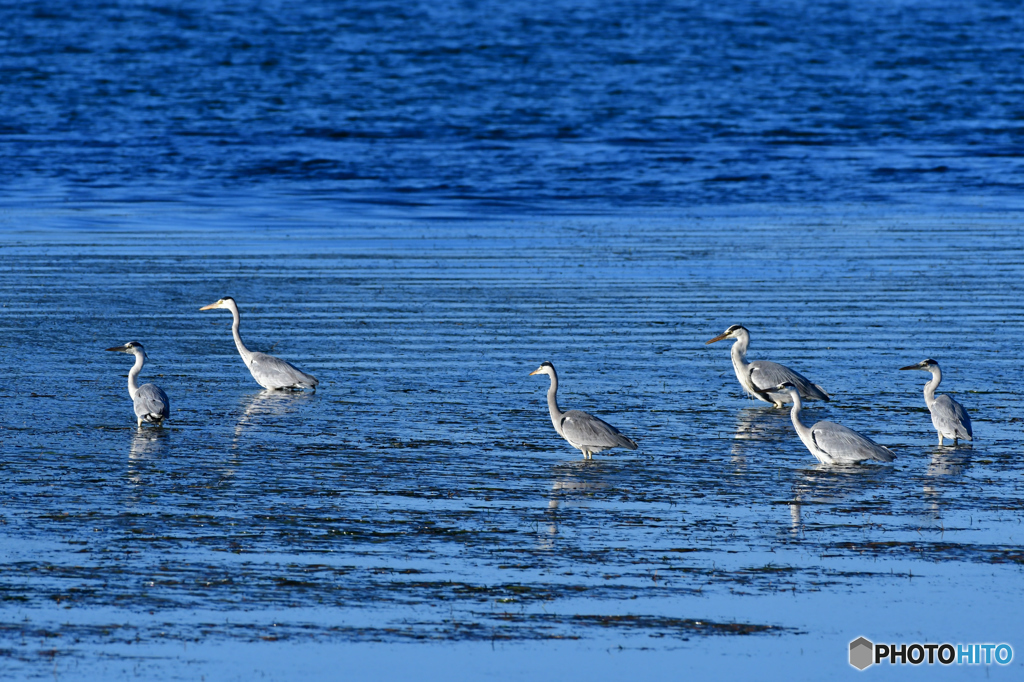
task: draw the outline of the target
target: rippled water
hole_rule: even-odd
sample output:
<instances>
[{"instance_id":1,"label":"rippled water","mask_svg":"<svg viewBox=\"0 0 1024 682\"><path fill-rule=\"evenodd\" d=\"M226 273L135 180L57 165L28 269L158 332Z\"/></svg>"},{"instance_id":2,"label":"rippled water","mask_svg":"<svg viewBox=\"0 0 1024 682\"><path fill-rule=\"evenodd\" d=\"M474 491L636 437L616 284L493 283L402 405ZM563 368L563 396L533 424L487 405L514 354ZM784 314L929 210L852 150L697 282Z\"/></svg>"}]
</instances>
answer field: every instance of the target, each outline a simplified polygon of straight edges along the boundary
<instances>
[{"instance_id":1,"label":"rippled water","mask_svg":"<svg viewBox=\"0 0 1024 682\"><path fill-rule=\"evenodd\" d=\"M522 675L611 647L657 652L633 665L704 670L722 653L786 656L803 649L815 664L843 668L846 642L858 636L1008 641L1020 630L1021 530L1019 356L1022 234L1016 214L896 215L831 206L814 212L709 210L700 215L518 217L514 220L402 219L344 220L323 204L282 202L271 215L245 207L120 204L7 212L2 279L6 373L3 391L2 574L5 660L23 672L191 675L186 660L206 671L273 643L330 645L305 664L326 666L339 649L359 661L382 647L422 641L480 645L466 679L490 665ZM829 418L865 432L897 451L896 465L833 470L817 466L794 434L787 414L742 398L724 347L702 343L737 321L753 330L752 356L791 363L833 392L835 402L809 410L809 419ZM526 376L543 360L554 361L562 379L561 404L598 413L641 442L638 452L612 451L585 463L551 428L544 401L547 378ZM241 302L243 334L251 348L276 352L321 379L317 393L267 394L252 381L231 344L229 314L197 309L227 293ZM971 410L978 440L972 447L938 447L921 395L925 376L896 369L935 356L946 370L943 386ZM142 375L167 390L174 410L169 427L135 429L124 378L131 359L102 349L134 339L145 343L151 358Z\"/></svg>"},{"instance_id":2,"label":"rippled water","mask_svg":"<svg viewBox=\"0 0 1024 682\"><path fill-rule=\"evenodd\" d=\"M17 678L302 679L348 676L365 679L615 679L676 676L811 679L846 674L848 641L1011 642L1018 654L1012 667L944 669L954 676L1010 674L1024 664L1020 468L1024 267L1020 11L1006 3L545 3L17 3L0 9L0 349L0 670ZM815 465L783 412L742 397L724 344L703 344L733 323L752 330L751 356L788 363L825 387L835 400L807 408L805 420L829 419L862 431L897 452L897 463L835 470ZM527 374L547 359L559 368L561 406L599 414L641 444L584 460L552 431L544 399L548 379ZM317 393L265 394L251 378L232 345L228 313L198 309L227 294L237 299L249 348L279 355L320 378ZM930 356L943 365L943 387L971 411L977 440L972 446L938 447L921 392L927 375L897 369ZM102 349L141 340L151 356L141 377L167 390L173 415L167 427L136 430L125 378L132 359Z\"/></svg>"},{"instance_id":3,"label":"rippled water","mask_svg":"<svg viewBox=\"0 0 1024 682\"><path fill-rule=\"evenodd\" d=\"M110 196L217 194L223 187L315 190L354 201L423 204L464 201L480 207L671 206L740 201L794 202L852 200L905 202L911 196L948 192L1017 202L1022 182L1023 15L1013 3L977 2L954 8L947 2L580 2L276 2L21 2L0 8L0 141L5 151L0 180L33 189L100 190Z\"/></svg>"}]
</instances>

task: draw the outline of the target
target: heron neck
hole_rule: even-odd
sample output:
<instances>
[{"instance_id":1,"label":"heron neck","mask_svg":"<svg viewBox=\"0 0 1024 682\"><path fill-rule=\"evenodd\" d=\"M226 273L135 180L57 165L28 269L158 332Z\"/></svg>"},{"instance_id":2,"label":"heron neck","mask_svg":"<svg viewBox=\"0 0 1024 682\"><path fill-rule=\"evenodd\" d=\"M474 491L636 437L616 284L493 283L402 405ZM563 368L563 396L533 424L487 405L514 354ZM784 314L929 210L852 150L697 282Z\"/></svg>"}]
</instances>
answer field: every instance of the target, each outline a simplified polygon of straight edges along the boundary
<instances>
[{"instance_id":1,"label":"heron neck","mask_svg":"<svg viewBox=\"0 0 1024 682\"><path fill-rule=\"evenodd\" d=\"M941 369L938 367L933 367L928 370L932 373L932 377L926 384L923 391L926 405L930 407L935 401L935 393L942 379Z\"/></svg>"},{"instance_id":2,"label":"heron neck","mask_svg":"<svg viewBox=\"0 0 1024 682\"><path fill-rule=\"evenodd\" d=\"M551 381L549 389L547 393L547 399L551 420L556 431L561 435L561 422L563 414L559 409L557 404L556 397L558 386L558 382L557 375L553 373L550 376Z\"/></svg>"},{"instance_id":3,"label":"heron neck","mask_svg":"<svg viewBox=\"0 0 1024 682\"><path fill-rule=\"evenodd\" d=\"M749 337L744 335L737 338L731 349L731 358L735 373L739 382L748 393L757 397L758 399L765 400L763 396L758 393L750 375L750 363L746 361L746 353L749 343Z\"/></svg>"},{"instance_id":4,"label":"heron neck","mask_svg":"<svg viewBox=\"0 0 1024 682\"><path fill-rule=\"evenodd\" d=\"M817 449L814 445L811 432L811 428L803 424L800 418L800 413L802 409L802 401L798 391L788 391L793 401L793 406L791 410L791 419L798 436L813 454Z\"/></svg>"},{"instance_id":5,"label":"heron neck","mask_svg":"<svg viewBox=\"0 0 1024 682\"><path fill-rule=\"evenodd\" d=\"M144 354L141 350L136 350L135 354L135 362L128 375L128 387L130 395L133 399L138 391L139 387L137 382L137 378L143 367L144 363Z\"/></svg>"},{"instance_id":6,"label":"heron neck","mask_svg":"<svg viewBox=\"0 0 1024 682\"><path fill-rule=\"evenodd\" d=\"M252 355L243 342L239 332L240 322L240 314L236 305L232 305L230 309L233 316L232 331L233 336L236 347L245 362L248 364Z\"/></svg>"},{"instance_id":7,"label":"heron neck","mask_svg":"<svg viewBox=\"0 0 1024 682\"><path fill-rule=\"evenodd\" d=\"M750 365L746 360L746 355L749 345L749 337L745 335L737 338L734 343L731 349L731 357L734 367L738 373Z\"/></svg>"}]
</instances>

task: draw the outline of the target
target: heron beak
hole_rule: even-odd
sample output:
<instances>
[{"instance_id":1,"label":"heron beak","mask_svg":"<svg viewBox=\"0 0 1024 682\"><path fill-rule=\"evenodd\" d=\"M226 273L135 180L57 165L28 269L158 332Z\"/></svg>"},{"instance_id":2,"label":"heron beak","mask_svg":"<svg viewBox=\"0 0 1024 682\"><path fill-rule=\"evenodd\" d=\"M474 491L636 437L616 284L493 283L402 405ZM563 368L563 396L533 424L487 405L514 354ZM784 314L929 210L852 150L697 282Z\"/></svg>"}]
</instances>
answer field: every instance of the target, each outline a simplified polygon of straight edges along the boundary
<instances>
[{"instance_id":1,"label":"heron beak","mask_svg":"<svg viewBox=\"0 0 1024 682\"><path fill-rule=\"evenodd\" d=\"M900 371L909 370L918 370L923 368L919 365L910 365L912 366L908 366L900 368Z\"/></svg>"},{"instance_id":2,"label":"heron beak","mask_svg":"<svg viewBox=\"0 0 1024 682\"><path fill-rule=\"evenodd\" d=\"M105 349L105 350L109 351L118 352L124 352L127 350L127 346L120 346L118 347L113 347Z\"/></svg>"},{"instance_id":3,"label":"heron beak","mask_svg":"<svg viewBox=\"0 0 1024 682\"><path fill-rule=\"evenodd\" d=\"M724 339L728 337L728 333L723 333L716 337L711 339L712 340L707 341L705 345L709 345L710 344Z\"/></svg>"},{"instance_id":4,"label":"heron beak","mask_svg":"<svg viewBox=\"0 0 1024 682\"><path fill-rule=\"evenodd\" d=\"M198 310L203 311L217 308L219 301L205 306Z\"/></svg>"},{"instance_id":5,"label":"heron beak","mask_svg":"<svg viewBox=\"0 0 1024 682\"><path fill-rule=\"evenodd\" d=\"M539 367L538 369L530 373L528 376L532 376L537 374L540 373L541 369Z\"/></svg>"}]
</instances>

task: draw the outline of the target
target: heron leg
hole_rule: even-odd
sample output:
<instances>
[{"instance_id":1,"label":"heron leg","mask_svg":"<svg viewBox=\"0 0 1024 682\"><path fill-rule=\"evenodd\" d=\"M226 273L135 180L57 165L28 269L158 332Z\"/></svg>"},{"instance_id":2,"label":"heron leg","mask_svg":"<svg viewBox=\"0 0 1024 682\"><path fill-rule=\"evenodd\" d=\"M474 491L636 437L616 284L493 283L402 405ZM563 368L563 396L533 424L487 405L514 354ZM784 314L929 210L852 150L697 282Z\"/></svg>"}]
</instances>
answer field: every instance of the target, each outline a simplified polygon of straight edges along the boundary
<instances>
[{"instance_id":1,"label":"heron leg","mask_svg":"<svg viewBox=\"0 0 1024 682\"><path fill-rule=\"evenodd\" d=\"M141 429L142 423L142 417L138 417L138 424L137 428L140 429Z\"/></svg>"},{"instance_id":2,"label":"heron leg","mask_svg":"<svg viewBox=\"0 0 1024 682\"><path fill-rule=\"evenodd\" d=\"M938 436L939 438L939 444L940 446L944 444L943 436L941 432L940 431Z\"/></svg>"}]
</instances>

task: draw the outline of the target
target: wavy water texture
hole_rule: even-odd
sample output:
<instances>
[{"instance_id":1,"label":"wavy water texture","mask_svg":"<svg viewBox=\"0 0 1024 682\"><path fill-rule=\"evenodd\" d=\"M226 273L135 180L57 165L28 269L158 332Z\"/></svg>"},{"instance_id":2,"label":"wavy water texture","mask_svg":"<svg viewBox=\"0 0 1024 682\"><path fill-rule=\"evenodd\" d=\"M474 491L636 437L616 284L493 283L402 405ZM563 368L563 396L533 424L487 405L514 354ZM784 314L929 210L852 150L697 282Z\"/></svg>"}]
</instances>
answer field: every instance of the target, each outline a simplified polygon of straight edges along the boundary
<instances>
[{"instance_id":1,"label":"wavy water texture","mask_svg":"<svg viewBox=\"0 0 1024 682\"><path fill-rule=\"evenodd\" d=\"M367 2L8 3L0 11L0 150L0 181L48 180L77 189L214 194L225 187L327 192L340 199L401 204L467 202L475 206L687 205L728 202L903 201L908 195L958 192L1013 200L1022 186L1024 15L1006 3L884 2L473 2Z\"/></svg>"},{"instance_id":2,"label":"wavy water texture","mask_svg":"<svg viewBox=\"0 0 1024 682\"><path fill-rule=\"evenodd\" d=\"M726 666L757 678L758 660L786 667L800 651L799 680L845 664L847 642L862 634L894 641L1004 641L1020 630L1022 380L1015 367L1024 330L1020 216L1003 212L932 216L829 209L608 217L356 221L309 201L253 207L241 198L236 205L131 204L8 209L0 284L4 370L0 397L0 660L25 675L132 678L141 664L155 678L242 675L237 666L264 655L257 671L292 680L292 647L319 644L303 660L329 668L338 655L374 661L365 675L467 680L487 675L533 677L568 660L567 679L627 678L608 669L580 673L609 650L645 652L636 664L667 674L682 667L700 677ZM751 356L789 363L826 387L834 400L808 408L807 420L830 419L863 432L897 452L896 463L837 470L817 465L794 433L787 412L744 399L725 348L703 343L735 322L752 329ZM597 413L640 443L639 451L608 451L587 462L553 431L545 403L546 377L527 376L544 359L560 372L562 406ZM251 378L232 344L229 314L197 308L228 293L239 301L248 346L290 359L321 380L316 394L266 394ZM977 441L970 447L939 447L921 394L925 376L897 369L926 356L940 359L948 391L971 411ZM166 389L174 409L168 426L137 431L124 380L130 360L102 349L135 338L151 355L142 377ZM430 673L401 662L426 654L414 642L438 644ZM471 648L473 664L452 673L446 654L454 646Z\"/></svg>"}]
</instances>

